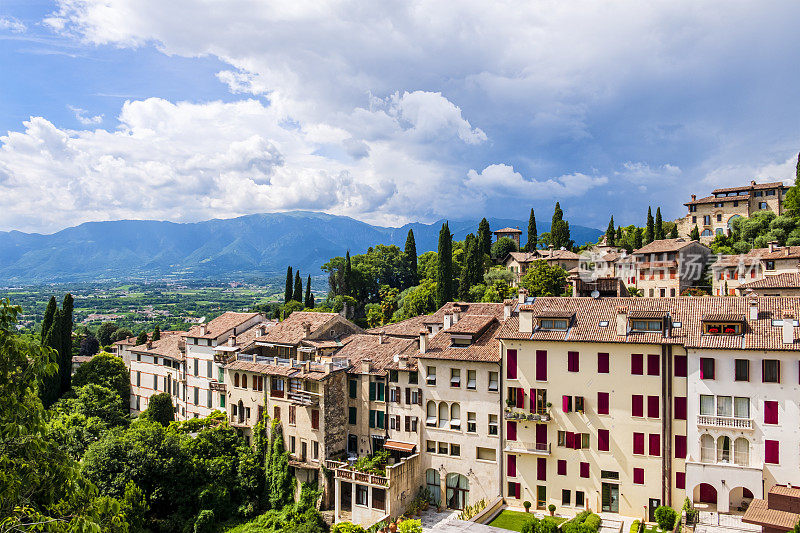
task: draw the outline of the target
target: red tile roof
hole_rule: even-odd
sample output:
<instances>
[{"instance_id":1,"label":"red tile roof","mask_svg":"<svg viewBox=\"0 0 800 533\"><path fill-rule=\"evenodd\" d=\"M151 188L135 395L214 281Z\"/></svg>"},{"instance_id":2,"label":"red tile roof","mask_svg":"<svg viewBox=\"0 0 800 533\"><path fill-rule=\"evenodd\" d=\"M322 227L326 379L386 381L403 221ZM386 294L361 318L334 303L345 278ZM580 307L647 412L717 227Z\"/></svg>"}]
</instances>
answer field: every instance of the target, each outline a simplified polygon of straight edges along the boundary
<instances>
[{"instance_id":1,"label":"red tile roof","mask_svg":"<svg viewBox=\"0 0 800 533\"><path fill-rule=\"evenodd\" d=\"M205 334L201 333L202 329L202 325L195 325L186 333L185 337L214 339L259 315L259 313L245 313L228 311L216 318L205 324Z\"/></svg>"},{"instance_id":2,"label":"red tile roof","mask_svg":"<svg viewBox=\"0 0 800 533\"><path fill-rule=\"evenodd\" d=\"M765 278L751 282L739 285L738 290L745 290L749 288L755 289L774 288L800 288L800 273L784 273L766 276Z\"/></svg>"},{"instance_id":3,"label":"red tile roof","mask_svg":"<svg viewBox=\"0 0 800 533\"><path fill-rule=\"evenodd\" d=\"M632 251L635 254L645 254L669 252L677 251L693 243L697 243L699 242L684 238L677 238L675 239L666 239L656 240L648 244L637 250Z\"/></svg>"},{"instance_id":4,"label":"red tile roof","mask_svg":"<svg viewBox=\"0 0 800 533\"><path fill-rule=\"evenodd\" d=\"M255 341L291 345L298 345L300 341L306 337L304 324L308 324L312 335L316 331L339 316L337 313L310 312L308 311L295 311L286 319L270 328L265 335L258 337Z\"/></svg>"}]
</instances>

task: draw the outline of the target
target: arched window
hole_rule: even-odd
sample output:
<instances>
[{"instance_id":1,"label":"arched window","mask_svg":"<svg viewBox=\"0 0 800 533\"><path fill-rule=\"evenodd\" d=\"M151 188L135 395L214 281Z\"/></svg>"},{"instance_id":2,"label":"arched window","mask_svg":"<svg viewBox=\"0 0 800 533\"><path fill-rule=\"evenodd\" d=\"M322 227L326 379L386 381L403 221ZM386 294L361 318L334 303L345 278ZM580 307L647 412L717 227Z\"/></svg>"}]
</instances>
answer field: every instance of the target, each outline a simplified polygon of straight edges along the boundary
<instances>
[{"instance_id":1,"label":"arched window","mask_svg":"<svg viewBox=\"0 0 800 533\"><path fill-rule=\"evenodd\" d=\"M253 376L252 383L252 390L257 390L258 386L258 376Z\"/></svg>"},{"instance_id":2,"label":"arched window","mask_svg":"<svg viewBox=\"0 0 800 533\"><path fill-rule=\"evenodd\" d=\"M437 410L436 405L434 401L431 400L427 402L426 409L426 425L430 427L435 427L437 422L436 414Z\"/></svg>"},{"instance_id":3,"label":"arched window","mask_svg":"<svg viewBox=\"0 0 800 533\"><path fill-rule=\"evenodd\" d=\"M468 478L463 475L455 473L448 473L446 477L447 501L447 507L452 509L463 510L468 503L469 483Z\"/></svg>"},{"instance_id":4,"label":"arched window","mask_svg":"<svg viewBox=\"0 0 800 533\"><path fill-rule=\"evenodd\" d=\"M246 374L242 374L242 387L246 389L248 385L247 384L247 376Z\"/></svg>"},{"instance_id":5,"label":"arched window","mask_svg":"<svg viewBox=\"0 0 800 533\"><path fill-rule=\"evenodd\" d=\"M426 486L428 490L431 495L431 503L441 502L441 491L440 476L438 471L434 469L426 469Z\"/></svg>"},{"instance_id":6,"label":"arched window","mask_svg":"<svg viewBox=\"0 0 800 533\"><path fill-rule=\"evenodd\" d=\"M461 428L460 411L460 407L458 403L453 403L450 408L450 425L451 429L460 430Z\"/></svg>"},{"instance_id":7,"label":"arched window","mask_svg":"<svg viewBox=\"0 0 800 533\"><path fill-rule=\"evenodd\" d=\"M711 463L715 462L715 451L714 440L712 436L707 434L702 435L700 440L701 446L701 462L706 463Z\"/></svg>"},{"instance_id":8,"label":"arched window","mask_svg":"<svg viewBox=\"0 0 800 533\"><path fill-rule=\"evenodd\" d=\"M717 441L717 462L724 463L731 463L731 441L730 437L726 436L720 436Z\"/></svg>"},{"instance_id":9,"label":"arched window","mask_svg":"<svg viewBox=\"0 0 800 533\"><path fill-rule=\"evenodd\" d=\"M741 215L734 215L728 219L727 225L730 230L733 230L735 221L739 220L743 218Z\"/></svg>"},{"instance_id":10,"label":"arched window","mask_svg":"<svg viewBox=\"0 0 800 533\"><path fill-rule=\"evenodd\" d=\"M711 230L707 229L706 229L702 231L701 236L712 236L713 234Z\"/></svg>"},{"instance_id":11,"label":"arched window","mask_svg":"<svg viewBox=\"0 0 800 533\"><path fill-rule=\"evenodd\" d=\"M235 373L234 378L234 387L239 387L240 377L238 373Z\"/></svg>"},{"instance_id":12,"label":"arched window","mask_svg":"<svg viewBox=\"0 0 800 533\"><path fill-rule=\"evenodd\" d=\"M449 411L448 406L446 402L440 402L438 409L438 428L447 428L449 421Z\"/></svg>"},{"instance_id":13,"label":"arched window","mask_svg":"<svg viewBox=\"0 0 800 533\"><path fill-rule=\"evenodd\" d=\"M743 437L738 437L734 442L734 463L739 466L749 466L749 441Z\"/></svg>"}]
</instances>

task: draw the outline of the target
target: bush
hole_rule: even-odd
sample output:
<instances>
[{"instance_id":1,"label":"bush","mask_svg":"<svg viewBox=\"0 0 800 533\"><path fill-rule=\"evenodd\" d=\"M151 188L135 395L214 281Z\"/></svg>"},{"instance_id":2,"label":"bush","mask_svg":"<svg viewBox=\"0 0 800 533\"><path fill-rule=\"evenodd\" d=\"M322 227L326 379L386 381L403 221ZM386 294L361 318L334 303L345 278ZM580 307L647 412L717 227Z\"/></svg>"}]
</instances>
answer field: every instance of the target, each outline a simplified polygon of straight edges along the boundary
<instances>
[{"instance_id":1,"label":"bush","mask_svg":"<svg viewBox=\"0 0 800 533\"><path fill-rule=\"evenodd\" d=\"M630 533L638 533L640 528L640 522L639 520L635 520L632 524L630 529Z\"/></svg>"},{"instance_id":2,"label":"bush","mask_svg":"<svg viewBox=\"0 0 800 533\"><path fill-rule=\"evenodd\" d=\"M148 419L159 423L163 426L168 426L170 422L175 421L174 410L171 397L167 392L156 394L150 397L149 403L147 408L141 415Z\"/></svg>"},{"instance_id":3,"label":"bush","mask_svg":"<svg viewBox=\"0 0 800 533\"><path fill-rule=\"evenodd\" d=\"M554 504L550 504L548 507L548 510L552 513L554 513L556 509L556 506Z\"/></svg>"},{"instance_id":4,"label":"bush","mask_svg":"<svg viewBox=\"0 0 800 533\"><path fill-rule=\"evenodd\" d=\"M214 512L210 510L206 509L201 511L198 515L195 521L194 526L194 533L212 533L214 529Z\"/></svg>"},{"instance_id":5,"label":"bush","mask_svg":"<svg viewBox=\"0 0 800 533\"><path fill-rule=\"evenodd\" d=\"M350 522L341 522L333 525L331 529L331 533L365 533L365 529L361 526Z\"/></svg>"},{"instance_id":6,"label":"bush","mask_svg":"<svg viewBox=\"0 0 800 533\"><path fill-rule=\"evenodd\" d=\"M670 507L661 505L657 508L654 513L656 521L661 529L664 531L671 531L674 527L677 516L677 512Z\"/></svg>"},{"instance_id":7,"label":"bush","mask_svg":"<svg viewBox=\"0 0 800 533\"><path fill-rule=\"evenodd\" d=\"M594 532L595 533L598 531L601 523L601 518L596 514L590 514L583 523L585 530Z\"/></svg>"},{"instance_id":8,"label":"bush","mask_svg":"<svg viewBox=\"0 0 800 533\"><path fill-rule=\"evenodd\" d=\"M559 524L556 520L550 517L546 517L539 522L538 527L536 533L557 533L559 528Z\"/></svg>"},{"instance_id":9,"label":"bush","mask_svg":"<svg viewBox=\"0 0 800 533\"><path fill-rule=\"evenodd\" d=\"M422 533L422 527L421 520L405 520L398 525L397 531L400 533Z\"/></svg>"},{"instance_id":10,"label":"bush","mask_svg":"<svg viewBox=\"0 0 800 533\"><path fill-rule=\"evenodd\" d=\"M523 502L523 505L526 511L528 511L532 505L531 502L526 500L526 501Z\"/></svg>"},{"instance_id":11,"label":"bush","mask_svg":"<svg viewBox=\"0 0 800 533\"><path fill-rule=\"evenodd\" d=\"M521 533L538 533L540 520L535 517L531 517L524 522L521 529Z\"/></svg>"},{"instance_id":12,"label":"bush","mask_svg":"<svg viewBox=\"0 0 800 533\"><path fill-rule=\"evenodd\" d=\"M587 510L578 514L571 520L562 524L561 529L562 533L596 533L598 532L601 520L599 516Z\"/></svg>"}]
</instances>

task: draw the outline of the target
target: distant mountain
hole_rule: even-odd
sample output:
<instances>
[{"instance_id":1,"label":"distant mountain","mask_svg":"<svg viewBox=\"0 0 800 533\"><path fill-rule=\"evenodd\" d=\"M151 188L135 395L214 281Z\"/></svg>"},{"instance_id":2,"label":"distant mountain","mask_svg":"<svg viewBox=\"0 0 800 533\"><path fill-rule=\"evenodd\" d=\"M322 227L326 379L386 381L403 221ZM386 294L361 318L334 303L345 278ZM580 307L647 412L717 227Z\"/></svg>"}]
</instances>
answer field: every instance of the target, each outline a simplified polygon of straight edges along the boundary
<instances>
[{"instance_id":1,"label":"distant mountain","mask_svg":"<svg viewBox=\"0 0 800 533\"><path fill-rule=\"evenodd\" d=\"M0 232L0 285L64 282L125 280L133 279L158 280L168 278L193 279L221 279L272 278L282 275L289 264L307 274L320 275L319 267L334 256L359 253L376 244L395 244L403 248L409 227L414 230L418 253L436 249L442 220L430 224L414 223L398 228L374 226L348 217L312 212L296 212L259 214L221 220L217 219L194 223L135 220L89 222L48 235L23 233L18 231ZM576 243L595 242L603 232L593 228L571 225L571 234ZM477 230L478 220L450 221L450 227L455 239L462 240L466 234ZM490 218L491 229L512 226L525 230L528 221ZM549 231L548 225L539 223L539 232Z\"/></svg>"}]
</instances>

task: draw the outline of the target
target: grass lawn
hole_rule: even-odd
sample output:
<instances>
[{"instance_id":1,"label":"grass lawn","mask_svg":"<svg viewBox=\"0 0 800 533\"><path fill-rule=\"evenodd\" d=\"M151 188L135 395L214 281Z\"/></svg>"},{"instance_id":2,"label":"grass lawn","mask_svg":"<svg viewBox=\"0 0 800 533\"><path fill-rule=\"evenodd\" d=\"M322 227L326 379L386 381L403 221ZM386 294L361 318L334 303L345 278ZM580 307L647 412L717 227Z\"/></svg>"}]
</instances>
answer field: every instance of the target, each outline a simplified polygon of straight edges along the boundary
<instances>
[{"instance_id":1,"label":"grass lawn","mask_svg":"<svg viewBox=\"0 0 800 533\"><path fill-rule=\"evenodd\" d=\"M663 533L657 525L651 525L645 524L644 528L643 533Z\"/></svg>"},{"instance_id":2,"label":"grass lawn","mask_svg":"<svg viewBox=\"0 0 800 533\"><path fill-rule=\"evenodd\" d=\"M521 531L523 524L535 514L518 511L504 510L490 523L488 525L513 531ZM567 519L560 517L552 517L559 525Z\"/></svg>"}]
</instances>

